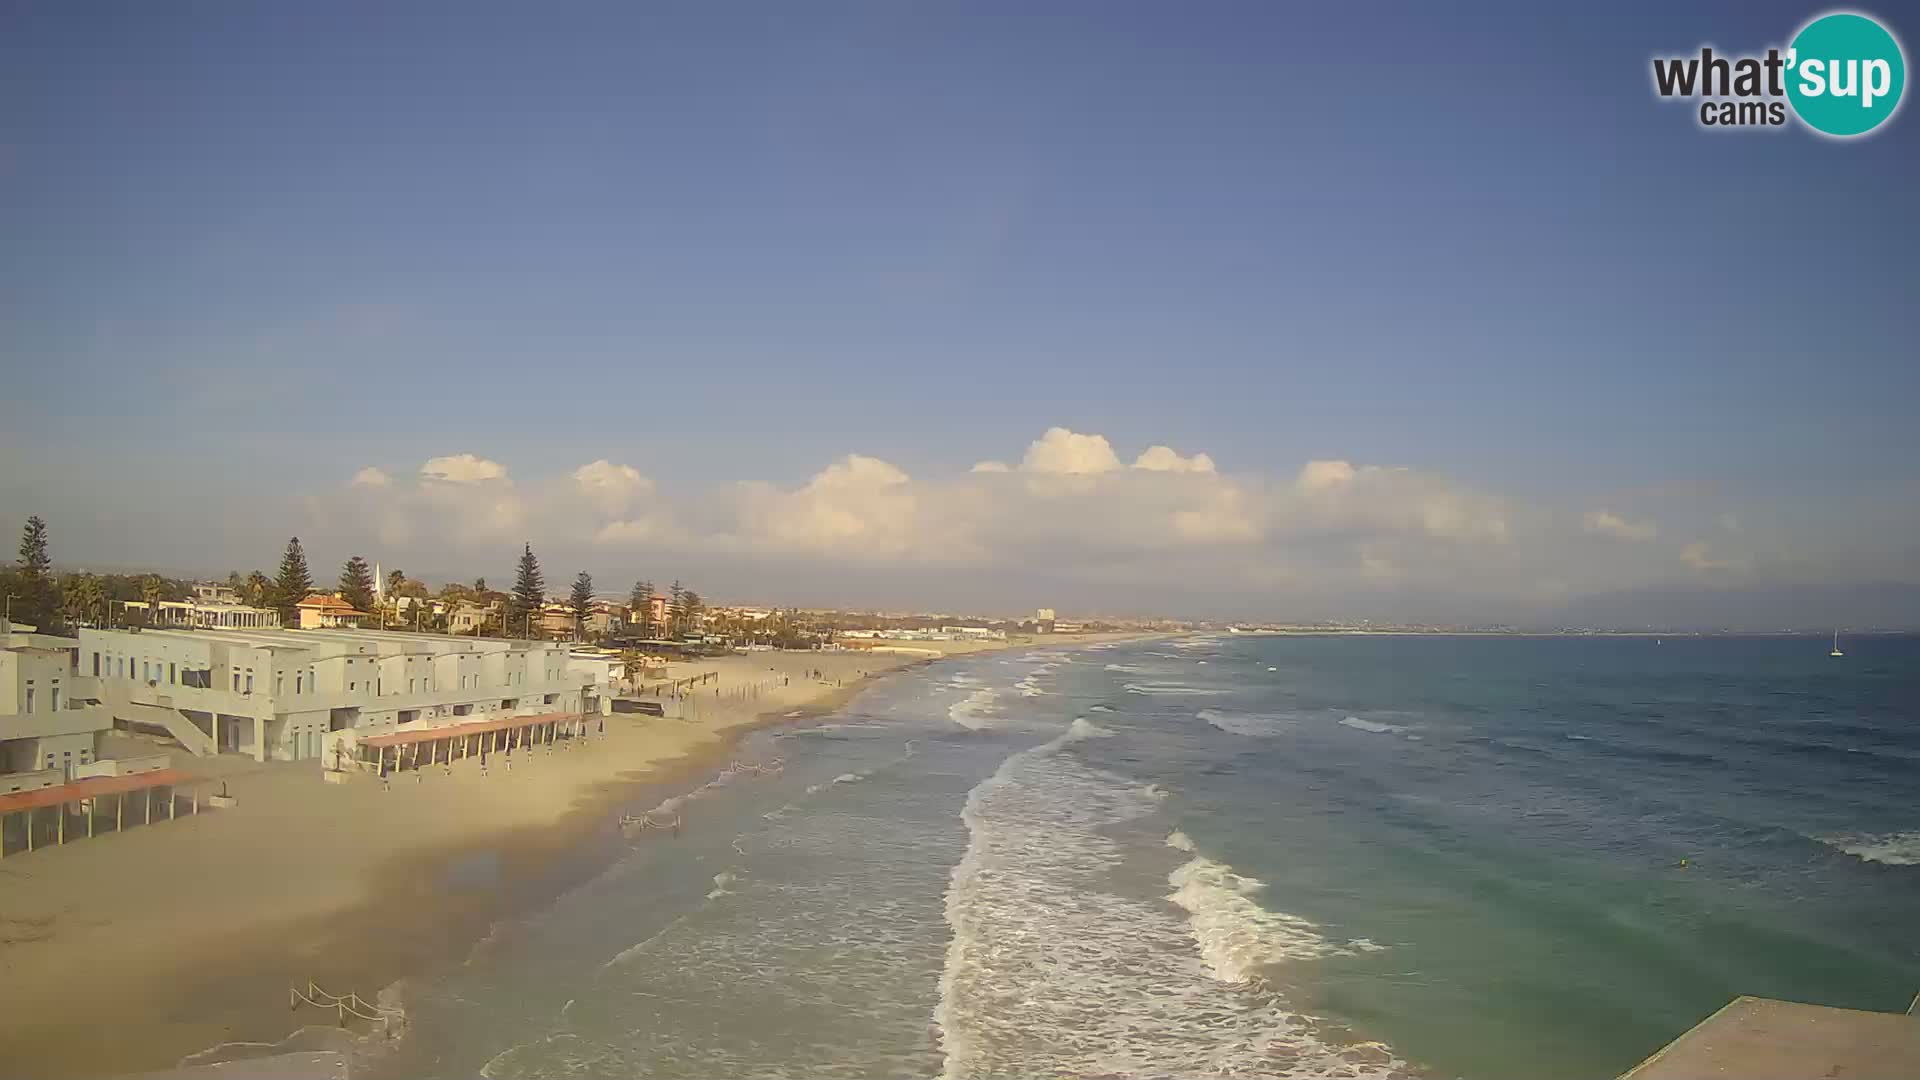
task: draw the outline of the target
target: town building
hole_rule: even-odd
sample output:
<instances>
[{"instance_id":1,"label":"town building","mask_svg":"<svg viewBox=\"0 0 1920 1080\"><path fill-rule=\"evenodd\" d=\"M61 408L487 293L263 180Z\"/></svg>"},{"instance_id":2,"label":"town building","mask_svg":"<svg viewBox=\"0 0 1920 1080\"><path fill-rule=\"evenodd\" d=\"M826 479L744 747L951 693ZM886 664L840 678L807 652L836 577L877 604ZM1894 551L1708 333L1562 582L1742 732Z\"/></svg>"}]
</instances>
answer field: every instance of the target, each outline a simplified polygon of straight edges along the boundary
<instances>
[{"instance_id":1,"label":"town building","mask_svg":"<svg viewBox=\"0 0 1920 1080\"><path fill-rule=\"evenodd\" d=\"M139 620L150 626L189 628L272 629L281 625L278 610L197 598L190 601L159 601L152 605L139 601L127 602L123 606L129 615L129 623L135 620L134 612L139 612Z\"/></svg>"},{"instance_id":2,"label":"town building","mask_svg":"<svg viewBox=\"0 0 1920 1080\"><path fill-rule=\"evenodd\" d=\"M169 736L192 754L243 753L262 761L352 758L357 737L411 727L585 711L587 678L569 672L567 647L551 643L344 628L314 631L248 630L84 629L80 632L76 681L80 695L99 701L117 726Z\"/></svg>"},{"instance_id":3,"label":"town building","mask_svg":"<svg viewBox=\"0 0 1920 1080\"><path fill-rule=\"evenodd\" d=\"M476 635L492 619L498 616L501 609L499 603L483 604L463 600L456 603L448 616L448 629L452 634Z\"/></svg>"},{"instance_id":4,"label":"town building","mask_svg":"<svg viewBox=\"0 0 1920 1080\"><path fill-rule=\"evenodd\" d=\"M324 594L314 594L296 604L300 629L328 629L361 627L369 616L337 596Z\"/></svg>"}]
</instances>

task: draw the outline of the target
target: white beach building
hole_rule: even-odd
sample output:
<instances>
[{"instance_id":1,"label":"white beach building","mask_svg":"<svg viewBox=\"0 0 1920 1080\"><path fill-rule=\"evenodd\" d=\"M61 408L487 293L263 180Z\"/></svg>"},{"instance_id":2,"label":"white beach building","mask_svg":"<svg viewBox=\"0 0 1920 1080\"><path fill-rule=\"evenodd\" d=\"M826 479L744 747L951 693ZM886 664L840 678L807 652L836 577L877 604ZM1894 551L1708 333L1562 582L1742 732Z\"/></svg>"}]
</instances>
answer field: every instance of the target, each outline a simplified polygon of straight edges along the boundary
<instances>
[{"instance_id":1,"label":"white beach building","mask_svg":"<svg viewBox=\"0 0 1920 1080\"><path fill-rule=\"evenodd\" d=\"M555 643L447 637L375 630L84 630L79 638L77 680L82 694L99 700L118 726L167 734L193 754L244 753L260 761L351 758L358 738L409 729L513 717L579 713L598 703L587 701L590 677L570 670L567 647Z\"/></svg>"},{"instance_id":2,"label":"white beach building","mask_svg":"<svg viewBox=\"0 0 1920 1080\"><path fill-rule=\"evenodd\" d=\"M0 794L63 783L72 778L75 769L92 763L97 755L97 735L111 727L111 719L102 708L89 705L83 693L77 693L74 658L77 642L73 639L16 630L12 624L0 617Z\"/></svg>"}]
</instances>

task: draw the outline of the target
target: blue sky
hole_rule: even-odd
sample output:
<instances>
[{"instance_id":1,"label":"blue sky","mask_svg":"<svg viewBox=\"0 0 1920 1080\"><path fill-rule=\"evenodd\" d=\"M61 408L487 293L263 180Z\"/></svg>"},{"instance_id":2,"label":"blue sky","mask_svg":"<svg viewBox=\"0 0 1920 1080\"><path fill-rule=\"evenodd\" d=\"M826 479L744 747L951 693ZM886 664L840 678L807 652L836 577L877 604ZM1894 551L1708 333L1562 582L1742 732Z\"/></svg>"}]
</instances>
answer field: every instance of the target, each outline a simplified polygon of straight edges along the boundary
<instances>
[{"instance_id":1,"label":"blue sky","mask_svg":"<svg viewBox=\"0 0 1920 1080\"><path fill-rule=\"evenodd\" d=\"M734 484L759 481L787 499L848 453L890 462L936 502L980 459L1015 461L1051 427L1106 436L1126 460L1153 443L1206 454L1247 491L1278 486L1313 459L1402 467L1562 523L1602 511L1659 529L1612 573L1563 587L1606 592L1706 574L1712 587L1920 578L1912 539L1916 498L1916 129L1909 109L1876 137L1839 144L1801 131L1702 132L1685 105L1652 98L1650 56L1781 45L1817 8L1788 5L1509 7L1096 4L1014 5L334 5L319 7L0 4L0 346L11 391L0 405L0 527L40 509L72 558L210 570L267 564L288 532L326 536L325 560L370 547L435 573L505 573L514 544L363 526L384 511L329 502L368 464L403 482L428 458L467 453L505 465L524 500L595 459L632 466L673 527L625 548L513 519L518 531L606 578L699 573L720 593L783 588L795 565L820 565L853 602L941 602L994 565L1088 605L1153 578L1152 540L1091 579L1071 557L1052 573L1009 540L933 567L906 553L872 566L814 542L790 551L754 532ZM1221 570L1218 595L1339 608L1425 595L1420 569L1458 566L1393 538L1399 584L1255 588ZM1303 571L1335 581L1333 546L1374 539L1345 517L1313 536ZM1265 562L1246 549L1187 554L1205 568ZM1299 529L1261 519L1257 542L1300 550ZM1570 578L1511 552L1491 561ZM1503 542L1552 544L1548 524ZM1712 555L1674 563L1687 543L1712 543ZM1488 592L1488 614L1525 605Z\"/></svg>"}]
</instances>

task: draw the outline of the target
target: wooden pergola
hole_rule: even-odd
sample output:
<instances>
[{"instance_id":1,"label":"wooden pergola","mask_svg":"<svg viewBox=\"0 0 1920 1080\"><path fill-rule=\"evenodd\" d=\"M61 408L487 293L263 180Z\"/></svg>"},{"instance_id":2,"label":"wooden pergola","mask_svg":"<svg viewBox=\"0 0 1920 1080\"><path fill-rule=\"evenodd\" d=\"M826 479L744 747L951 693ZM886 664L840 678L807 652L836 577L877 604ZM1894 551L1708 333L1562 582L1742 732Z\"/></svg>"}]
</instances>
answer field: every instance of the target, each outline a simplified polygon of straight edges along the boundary
<instances>
[{"instance_id":1,"label":"wooden pergola","mask_svg":"<svg viewBox=\"0 0 1920 1080\"><path fill-rule=\"evenodd\" d=\"M166 821L175 818L183 788L190 803L190 813L197 813L200 802L198 788L206 779L174 768L127 775L92 777L56 786L0 795L0 858L8 854L8 825L14 821L24 821L24 839L11 848L14 854L30 852L50 839L54 845L65 844L69 832L91 838L110 820L116 833L128 825L130 795L137 798L131 810L139 819L134 824L151 824L155 819L155 792L167 788L161 810ZM70 806L85 818L83 835L79 825L69 826ZM58 807L55 823L49 831L43 809ZM108 804L112 811L110 819L105 812Z\"/></svg>"},{"instance_id":2,"label":"wooden pergola","mask_svg":"<svg viewBox=\"0 0 1920 1080\"><path fill-rule=\"evenodd\" d=\"M505 752L518 748L542 745L589 734L587 714L556 713L531 716L509 717L409 731L397 731L359 739L357 746L357 760L384 773L390 769L396 772L469 757Z\"/></svg>"}]
</instances>

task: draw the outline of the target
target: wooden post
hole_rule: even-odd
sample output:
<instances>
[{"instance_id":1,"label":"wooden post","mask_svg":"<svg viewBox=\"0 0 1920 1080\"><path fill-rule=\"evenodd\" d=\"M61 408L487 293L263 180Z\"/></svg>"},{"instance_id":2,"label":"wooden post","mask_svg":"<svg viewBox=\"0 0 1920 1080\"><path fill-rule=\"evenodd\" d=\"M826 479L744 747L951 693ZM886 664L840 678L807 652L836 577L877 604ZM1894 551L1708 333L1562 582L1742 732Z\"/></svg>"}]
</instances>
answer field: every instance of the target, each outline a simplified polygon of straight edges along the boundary
<instances>
[{"instance_id":1,"label":"wooden post","mask_svg":"<svg viewBox=\"0 0 1920 1080\"><path fill-rule=\"evenodd\" d=\"M171 786L169 786L169 793L167 801L168 811L168 820L174 820L176 815L176 803L177 791Z\"/></svg>"},{"instance_id":2,"label":"wooden post","mask_svg":"<svg viewBox=\"0 0 1920 1080\"><path fill-rule=\"evenodd\" d=\"M153 788L149 787L145 789L145 811L143 824L150 825L152 816L151 811Z\"/></svg>"},{"instance_id":3,"label":"wooden post","mask_svg":"<svg viewBox=\"0 0 1920 1080\"><path fill-rule=\"evenodd\" d=\"M94 819L97 808L97 798L86 802L87 810L87 834L88 838L93 838L95 833L94 824Z\"/></svg>"},{"instance_id":4,"label":"wooden post","mask_svg":"<svg viewBox=\"0 0 1920 1080\"><path fill-rule=\"evenodd\" d=\"M116 796L116 831L117 833L123 830L124 809L124 793L121 793Z\"/></svg>"},{"instance_id":5,"label":"wooden post","mask_svg":"<svg viewBox=\"0 0 1920 1080\"><path fill-rule=\"evenodd\" d=\"M63 800L59 805L59 817L57 825L57 844L64 845L65 819L67 815L67 803Z\"/></svg>"},{"instance_id":6,"label":"wooden post","mask_svg":"<svg viewBox=\"0 0 1920 1080\"><path fill-rule=\"evenodd\" d=\"M193 814L197 815L199 806L198 791L197 786L190 789L192 796L192 810Z\"/></svg>"}]
</instances>

